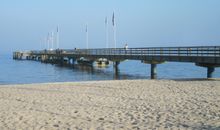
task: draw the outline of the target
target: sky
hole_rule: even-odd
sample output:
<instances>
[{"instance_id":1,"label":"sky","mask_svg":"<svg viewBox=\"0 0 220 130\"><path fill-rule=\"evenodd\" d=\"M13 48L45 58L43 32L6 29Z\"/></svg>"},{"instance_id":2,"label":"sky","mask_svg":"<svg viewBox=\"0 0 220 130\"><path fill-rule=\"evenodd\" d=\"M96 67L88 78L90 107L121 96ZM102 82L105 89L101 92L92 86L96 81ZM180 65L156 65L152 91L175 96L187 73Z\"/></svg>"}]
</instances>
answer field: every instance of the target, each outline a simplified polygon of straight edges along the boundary
<instances>
[{"instance_id":1,"label":"sky","mask_svg":"<svg viewBox=\"0 0 220 130\"><path fill-rule=\"evenodd\" d=\"M127 43L129 47L153 47L182 46L195 46L216 45L220 45L220 0L137 0L31 0L1 0L0 5L0 54L6 53L10 53L17 50L38 50L47 48L46 40L47 34L53 31L56 32L57 25L59 28L59 38L60 48L66 49L81 48L86 48L86 24L88 24L89 48L106 48L106 38L105 17L108 18L108 34L109 39L108 42L110 47L114 47L113 36L112 15L114 11L115 17L117 47L123 47Z\"/></svg>"}]
</instances>

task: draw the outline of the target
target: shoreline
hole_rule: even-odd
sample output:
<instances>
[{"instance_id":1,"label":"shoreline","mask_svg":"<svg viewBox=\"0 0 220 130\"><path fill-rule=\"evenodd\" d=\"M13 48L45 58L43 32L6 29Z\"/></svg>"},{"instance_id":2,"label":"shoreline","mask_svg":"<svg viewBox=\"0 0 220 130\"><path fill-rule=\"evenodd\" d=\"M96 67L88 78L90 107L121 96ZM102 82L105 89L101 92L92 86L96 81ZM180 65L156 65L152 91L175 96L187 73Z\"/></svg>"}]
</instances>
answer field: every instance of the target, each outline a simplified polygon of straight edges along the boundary
<instances>
[{"instance_id":1,"label":"shoreline","mask_svg":"<svg viewBox=\"0 0 220 130\"><path fill-rule=\"evenodd\" d=\"M5 105L0 106L0 129L50 129L54 130L59 129L188 129L220 129L220 80L186 81L164 80L110 80L106 81L69 82L14 85L0 85L0 103Z\"/></svg>"},{"instance_id":2,"label":"shoreline","mask_svg":"<svg viewBox=\"0 0 220 130\"><path fill-rule=\"evenodd\" d=\"M168 79L164 79L160 78L162 79L114 79L100 80L96 80L80 81L72 81L56 82L41 82L37 83L39 82L33 83L15 83L9 84L11 83L7 84L0 84L0 88L2 86L9 86L24 85L32 85L41 84L39 85L43 84L41 85L48 84L58 84L73 83L82 83L86 82L84 83L95 82L107 82L114 81L112 82L117 81L177 81L175 82L184 81L220 81L220 78L208 78L210 79L204 78L184 78Z\"/></svg>"}]
</instances>

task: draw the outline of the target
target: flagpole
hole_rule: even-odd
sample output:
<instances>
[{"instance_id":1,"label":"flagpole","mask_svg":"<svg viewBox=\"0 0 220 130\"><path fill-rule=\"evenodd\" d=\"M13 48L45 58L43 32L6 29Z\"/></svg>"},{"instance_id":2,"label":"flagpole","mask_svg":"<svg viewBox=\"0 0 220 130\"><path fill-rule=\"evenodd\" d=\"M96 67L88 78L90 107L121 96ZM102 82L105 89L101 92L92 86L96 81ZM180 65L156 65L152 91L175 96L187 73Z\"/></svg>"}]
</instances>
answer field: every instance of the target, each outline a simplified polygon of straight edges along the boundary
<instances>
[{"instance_id":1,"label":"flagpole","mask_svg":"<svg viewBox=\"0 0 220 130\"><path fill-rule=\"evenodd\" d=\"M106 16L105 22L106 34L106 48L109 48L108 41L108 20Z\"/></svg>"},{"instance_id":2,"label":"flagpole","mask_svg":"<svg viewBox=\"0 0 220 130\"><path fill-rule=\"evenodd\" d=\"M86 25L86 45L87 49L89 48L88 45L89 47L88 43L89 45L88 41L89 43L88 38L89 37L88 30L88 22Z\"/></svg>"},{"instance_id":3,"label":"flagpole","mask_svg":"<svg viewBox=\"0 0 220 130\"><path fill-rule=\"evenodd\" d=\"M51 50L53 50L54 46L54 32L52 30L51 35L51 42L52 46Z\"/></svg>"},{"instance_id":4,"label":"flagpole","mask_svg":"<svg viewBox=\"0 0 220 130\"><path fill-rule=\"evenodd\" d=\"M114 46L116 49L116 24L114 27Z\"/></svg>"},{"instance_id":5,"label":"flagpole","mask_svg":"<svg viewBox=\"0 0 220 130\"><path fill-rule=\"evenodd\" d=\"M44 46L46 50L47 48L47 37L45 37L44 42L45 42L45 46Z\"/></svg>"},{"instance_id":6,"label":"flagpole","mask_svg":"<svg viewBox=\"0 0 220 130\"><path fill-rule=\"evenodd\" d=\"M49 51L50 48L50 36L48 32L47 39L47 47Z\"/></svg>"},{"instance_id":7,"label":"flagpole","mask_svg":"<svg viewBox=\"0 0 220 130\"><path fill-rule=\"evenodd\" d=\"M116 48L116 29L115 16L113 11L112 21L113 27L114 43L114 48Z\"/></svg>"},{"instance_id":8,"label":"flagpole","mask_svg":"<svg viewBox=\"0 0 220 130\"><path fill-rule=\"evenodd\" d=\"M56 39L57 38L56 40L57 44L57 49L59 49L59 29L57 25L57 32L56 37L57 35Z\"/></svg>"}]
</instances>

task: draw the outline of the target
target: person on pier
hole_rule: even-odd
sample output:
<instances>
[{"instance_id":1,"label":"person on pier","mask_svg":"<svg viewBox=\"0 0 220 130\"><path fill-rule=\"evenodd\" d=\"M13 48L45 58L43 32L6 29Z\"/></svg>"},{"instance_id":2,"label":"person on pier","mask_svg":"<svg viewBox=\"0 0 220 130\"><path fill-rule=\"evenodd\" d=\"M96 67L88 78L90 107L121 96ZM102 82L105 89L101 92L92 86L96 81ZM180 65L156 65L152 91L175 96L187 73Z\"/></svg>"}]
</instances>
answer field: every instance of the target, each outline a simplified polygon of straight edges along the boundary
<instances>
[{"instance_id":1,"label":"person on pier","mask_svg":"<svg viewBox=\"0 0 220 130\"><path fill-rule=\"evenodd\" d=\"M125 51L125 54L127 54L128 47L127 42L124 47Z\"/></svg>"},{"instance_id":2,"label":"person on pier","mask_svg":"<svg viewBox=\"0 0 220 130\"><path fill-rule=\"evenodd\" d=\"M125 50L128 50L128 44L126 42L124 49L125 47Z\"/></svg>"}]
</instances>

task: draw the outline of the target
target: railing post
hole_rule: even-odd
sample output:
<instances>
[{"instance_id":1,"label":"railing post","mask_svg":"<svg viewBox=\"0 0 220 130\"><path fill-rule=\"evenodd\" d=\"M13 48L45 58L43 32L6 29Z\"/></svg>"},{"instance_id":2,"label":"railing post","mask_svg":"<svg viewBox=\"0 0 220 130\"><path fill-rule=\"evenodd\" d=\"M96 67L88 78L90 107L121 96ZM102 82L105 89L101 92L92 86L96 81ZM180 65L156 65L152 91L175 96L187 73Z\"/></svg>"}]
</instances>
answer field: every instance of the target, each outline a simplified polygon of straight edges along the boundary
<instances>
[{"instance_id":1,"label":"railing post","mask_svg":"<svg viewBox=\"0 0 220 130\"><path fill-rule=\"evenodd\" d=\"M220 48L219 46L219 51L218 56L220 56Z\"/></svg>"},{"instance_id":2,"label":"railing post","mask_svg":"<svg viewBox=\"0 0 220 130\"><path fill-rule=\"evenodd\" d=\"M187 57L189 54L189 48L187 48Z\"/></svg>"},{"instance_id":3,"label":"railing post","mask_svg":"<svg viewBox=\"0 0 220 130\"><path fill-rule=\"evenodd\" d=\"M169 57L171 54L171 48L169 48Z\"/></svg>"},{"instance_id":4,"label":"railing post","mask_svg":"<svg viewBox=\"0 0 220 130\"><path fill-rule=\"evenodd\" d=\"M178 56L180 56L180 48L178 46Z\"/></svg>"},{"instance_id":5,"label":"railing post","mask_svg":"<svg viewBox=\"0 0 220 130\"><path fill-rule=\"evenodd\" d=\"M202 49L201 47L201 56L203 56L205 52L203 47ZM208 51L208 48L207 49Z\"/></svg>"},{"instance_id":6,"label":"railing post","mask_svg":"<svg viewBox=\"0 0 220 130\"><path fill-rule=\"evenodd\" d=\"M214 48L214 55L216 58L216 45Z\"/></svg>"}]
</instances>

